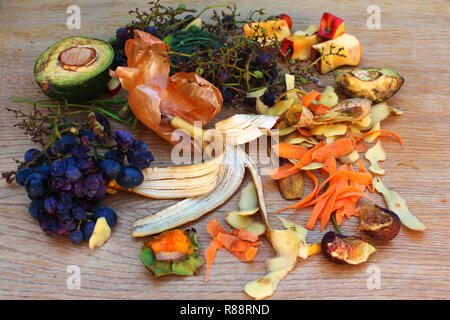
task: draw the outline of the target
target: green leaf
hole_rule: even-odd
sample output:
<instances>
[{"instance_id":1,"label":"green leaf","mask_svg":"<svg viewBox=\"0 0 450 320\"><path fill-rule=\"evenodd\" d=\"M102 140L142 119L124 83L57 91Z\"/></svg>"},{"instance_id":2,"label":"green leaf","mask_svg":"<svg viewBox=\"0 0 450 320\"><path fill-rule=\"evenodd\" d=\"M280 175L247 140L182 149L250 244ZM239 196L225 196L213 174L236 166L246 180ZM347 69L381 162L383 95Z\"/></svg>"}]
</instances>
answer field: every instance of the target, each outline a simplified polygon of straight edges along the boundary
<instances>
[{"instance_id":1,"label":"green leaf","mask_svg":"<svg viewBox=\"0 0 450 320\"><path fill-rule=\"evenodd\" d=\"M169 261L162 261L154 260L153 262L150 270L154 273L155 277L171 274L172 272L171 266L171 262Z\"/></svg>"},{"instance_id":2,"label":"green leaf","mask_svg":"<svg viewBox=\"0 0 450 320\"><path fill-rule=\"evenodd\" d=\"M185 259L180 261L176 261L172 262L172 271L174 274L183 275L194 275L199 267L203 265L203 262L201 258L200 258L196 255L192 254L192 255Z\"/></svg>"},{"instance_id":3,"label":"green leaf","mask_svg":"<svg viewBox=\"0 0 450 320\"><path fill-rule=\"evenodd\" d=\"M307 84L308 80L307 79L303 77L299 77L300 83L303 84Z\"/></svg>"},{"instance_id":4,"label":"green leaf","mask_svg":"<svg viewBox=\"0 0 450 320\"><path fill-rule=\"evenodd\" d=\"M155 259L155 256L152 249L150 248L143 248L140 255L140 259L144 264L147 268L150 268Z\"/></svg>"}]
</instances>

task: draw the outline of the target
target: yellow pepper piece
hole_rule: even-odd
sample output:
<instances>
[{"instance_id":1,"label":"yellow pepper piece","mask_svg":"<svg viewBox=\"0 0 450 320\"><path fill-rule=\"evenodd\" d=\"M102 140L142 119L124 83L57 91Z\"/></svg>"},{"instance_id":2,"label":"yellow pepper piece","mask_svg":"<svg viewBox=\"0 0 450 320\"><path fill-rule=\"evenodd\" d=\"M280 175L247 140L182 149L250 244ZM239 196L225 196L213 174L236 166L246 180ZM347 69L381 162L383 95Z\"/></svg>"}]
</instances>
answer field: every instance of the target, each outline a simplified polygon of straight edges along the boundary
<instances>
[{"instance_id":1,"label":"yellow pepper piece","mask_svg":"<svg viewBox=\"0 0 450 320\"><path fill-rule=\"evenodd\" d=\"M286 37L290 36L290 30L288 24L285 20L269 20L269 21L249 23L243 25L244 38L248 38L254 36L256 36L259 42L263 41L265 35L268 44L273 42L275 40L275 36L278 41L283 41Z\"/></svg>"}]
</instances>

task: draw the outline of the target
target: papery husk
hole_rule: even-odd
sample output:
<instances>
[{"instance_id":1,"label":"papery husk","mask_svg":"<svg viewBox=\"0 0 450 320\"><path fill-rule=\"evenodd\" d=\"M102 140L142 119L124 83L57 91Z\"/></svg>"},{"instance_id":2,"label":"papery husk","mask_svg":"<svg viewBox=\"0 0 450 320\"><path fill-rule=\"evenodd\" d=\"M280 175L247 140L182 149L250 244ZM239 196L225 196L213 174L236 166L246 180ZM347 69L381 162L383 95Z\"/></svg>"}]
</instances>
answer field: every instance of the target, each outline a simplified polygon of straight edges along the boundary
<instances>
[{"instance_id":1,"label":"papery husk","mask_svg":"<svg viewBox=\"0 0 450 320\"><path fill-rule=\"evenodd\" d=\"M117 67L116 71L111 72L111 76L116 77L120 80L122 87L129 92L129 104L132 111L140 121L170 143L175 143L171 138L171 132L174 130L162 115L167 114L174 116L178 115L183 119L191 123L198 121L204 126L208 122L220 111L223 101L220 91L205 79L194 73L177 73L169 77L170 65L168 54L169 48L162 40L140 30L134 30L134 38L127 41L125 45L125 53L128 59L128 67Z\"/></svg>"}]
</instances>

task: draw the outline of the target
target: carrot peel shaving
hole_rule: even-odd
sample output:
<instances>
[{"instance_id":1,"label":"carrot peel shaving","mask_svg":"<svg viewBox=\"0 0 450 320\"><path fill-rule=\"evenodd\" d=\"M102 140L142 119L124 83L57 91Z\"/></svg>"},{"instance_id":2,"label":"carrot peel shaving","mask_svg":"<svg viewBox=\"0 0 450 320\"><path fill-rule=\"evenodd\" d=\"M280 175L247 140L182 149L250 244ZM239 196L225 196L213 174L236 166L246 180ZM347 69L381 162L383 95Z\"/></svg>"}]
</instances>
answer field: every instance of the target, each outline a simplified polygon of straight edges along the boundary
<instances>
[{"instance_id":1,"label":"carrot peel shaving","mask_svg":"<svg viewBox=\"0 0 450 320\"><path fill-rule=\"evenodd\" d=\"M369 135L375 133L381 133L380 137L381 136L393 136L397 139L400 144L402 148L404 148L404 144L403 141L399 135L394 132L386 130L372 130L374 131L370 131L363 133L363 136Z\"/></svg>"},{"instance_id":2,"label":"carrot peel shaving","mask_svg":"<svg viewBox=\"0 0 450 320\"><path fill-rule=\"evenodd\" d=\"M235 230L231 232L226 231L216 220L211 220L207 226L207 230L213 238L205 252L206 268L205 281L208 281L211 266L213 262L217 251L224 247L241 261L251 261L258 252L257 246L263 242L257 241L258 237L245 229Z\"/></svg>"}]
</instances>

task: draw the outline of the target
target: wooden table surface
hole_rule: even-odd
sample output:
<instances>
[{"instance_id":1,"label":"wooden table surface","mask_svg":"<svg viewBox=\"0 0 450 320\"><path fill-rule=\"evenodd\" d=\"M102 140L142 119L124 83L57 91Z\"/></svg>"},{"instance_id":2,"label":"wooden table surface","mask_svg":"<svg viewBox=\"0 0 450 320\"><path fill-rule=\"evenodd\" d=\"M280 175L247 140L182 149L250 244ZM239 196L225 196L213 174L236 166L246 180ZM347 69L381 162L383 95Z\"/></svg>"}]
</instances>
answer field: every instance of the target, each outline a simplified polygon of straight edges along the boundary
<instances>
[{"instance_id":1,"label":"wooden table surface","mask_svg":"<svg viewBox=\"0 0 450 320\"><path fill-rule=\"evenodd\" d=\"M387 244L371 241L378 250L367 263L357 266L339 266L331 264L320 255L298 262L295 268L279 285L272 299L411 299L450 298L450 256L448 243L450 236L449 203L444 200L450 198L449 77L449 28L450 5L448 1L296 1L292 0L278 1L259 0L240 4L242 13L246 14L252 8L266 8L269 14L287 12L294 20L293 30L302 29L313 23L317 25L323 12L327 11L345 19L347 32L359 36L363 50L362 67L391 67L405 77L406 81L402 89L390 102L404 108L405 114L399 117L392 116L384 122L384 129L396 131L405 141L405 149L389 138L383 140L388 157L384 164L387 174L383 180L405 197L412 211L429 227L423 234L403 229L395 240ZM1 181L0 187L0 298L75 299L248 299L243 290L246 283L265 273L265 260L274 254L266 239L253 263L242 263L225 250L218 252L208 284L203 281L204 269L195 277L180 277L172 276L154 279L138 259L142 240L131 238L131 227L135 219L158 211L176 201L152 200L135 195L121 194L109 197L105 202L118 212L119 220L109 241L100 249L90 250L86 244L74 246L64 237L48 238L26 211L29 201L23 188ZM4 110L6 106L27 109L31 106L10 102L11 96L37 100L43 98L33 78L33 64L42 51L61 38L78 35L107 39L129 20L128 11L137 7L146 8L146 1L97 1L2 0L0 4L0 114L0 170L12 170L16 166L11 158L19 158L33 145L21 131L13 126L15 120L12 114ZM215 219L225 224L224 215L237 206L237 194L228 203L191 224L197 229L202 257L210 239L205 227L208 221ZM135 136L148 143L156 158L155 165L162 166L170 164L170 146L145 127L139 126ZM265 177L264 184L268 211L272 212L289 203L281 198L275 182ZM73 3L81 7L81 30L66 29L66 8ZM381 30L369 30L365 24L369 16L366 11L368 5L377 5L381 11ZM81 272L81 290L72 290L66 287L69 265L78 265ZM287 211L283 216L303 225L307 222L310 210ZM381 289L368 289L367 281L372 270L380 270ZM348 234L356 233L358 221L354 218L343 223L343 231ZM319 241L323 234L316 229L309 234L310 241ZM190 1L192 7L202 8L213 1ZM216 119L226 118L236 111L225 108ZM278 225L278 219L271 215L272 225ZM323 77L325 83L331 83L331 75ZM384 204L381 198L377 198L378 204Z\"/></svg>"}]
</instances>

